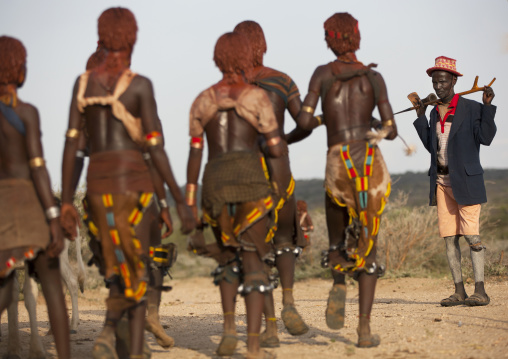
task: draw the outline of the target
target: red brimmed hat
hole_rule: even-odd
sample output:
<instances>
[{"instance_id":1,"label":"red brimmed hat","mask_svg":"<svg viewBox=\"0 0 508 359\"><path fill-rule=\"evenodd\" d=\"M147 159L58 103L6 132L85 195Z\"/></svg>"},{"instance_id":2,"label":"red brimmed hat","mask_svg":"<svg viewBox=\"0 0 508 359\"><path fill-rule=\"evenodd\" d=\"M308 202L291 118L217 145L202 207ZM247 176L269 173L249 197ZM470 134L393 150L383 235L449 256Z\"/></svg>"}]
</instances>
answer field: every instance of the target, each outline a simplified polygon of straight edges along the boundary
<instances>
[{"instance_id":1,"label":"red brimmed hat","mask_svg":"<svg viewBox=\"0 0 508 359\"><path fill-rule=\"evenodd\" d=\"M440 56L435 59L435 66L430 68L426 70L427 74L431 77L433 71L439 71L437 70L449 72L457 76L464 76L456 70L456 60L444 56Z\"/></svg>"}]
</instances>

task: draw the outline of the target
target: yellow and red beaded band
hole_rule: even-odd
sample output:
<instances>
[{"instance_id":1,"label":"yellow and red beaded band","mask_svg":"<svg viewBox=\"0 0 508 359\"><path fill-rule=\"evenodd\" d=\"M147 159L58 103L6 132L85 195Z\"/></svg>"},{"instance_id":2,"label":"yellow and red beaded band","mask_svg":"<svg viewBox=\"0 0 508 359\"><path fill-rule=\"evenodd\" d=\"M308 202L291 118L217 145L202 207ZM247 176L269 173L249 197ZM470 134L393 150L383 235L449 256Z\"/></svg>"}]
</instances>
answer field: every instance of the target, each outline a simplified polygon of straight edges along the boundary
<instances>
[{"instance_id":1,"label":"yellow and red beaded band","mask_svg":"<svg viewBox=\"0 0 508 359\"><path fill-rule=\"evenodd\" d=\"M45 160L41 157L35 157L29 160L29 167L32 168L42 167L45 166Z\"/></svg>"},{"instance_id":2,"label":"yellow and red beaded band","mask_svg":"<svg viewBox=\"0 0 508 359\"><path fill-rule=\"evenodd\" d=\"M203 149L204 145L203 141L203 137L192 137L190 141L190 147L193 148L199 149Z\"/></svg>"},{"instance_id":3,"label":"yellow and red beaded band","mask_svg":"<svg viewBox=\"0 0 508 359\"><path fill-rule=\"evenodd\" d=\"M276 136L276 137L271 138L266 141L268 146L273 146L277 145L281 142L281 138L280 136Z\"/></svg>"},{"instance_id":4,"label":"yellow and red beaded band","mask_svg":"<svg viewBox=\"0 0 508 359\"><path fill-rule=\"evenodd\" d=\"M157 131L153 131L146 135L146 144L149 146L156 146L160 144L162 144L162 135L161 133Z\"/></svg>"},{"instance_id":5,"label":"yellow and red beaded band","mask_svg":"<svg viewBox=\"0 0 508 359\"><path fill-rule=\"evenodd\" d=\"M78 129L74 128L71 128L67 130L66 134L66 138L71 139L75 139L79 137L80 131Z\"/></svg>"},{"instance_id":6,"label":"yellow and red beaded band","mask_svg":"<svg viewBox=\"0 0 508 359\"><path fill-rule=\"evenodd\" d=\"M190 183L186 185L186 202L188 206L192 206L196 205L196 198L197 184L194 184Z\"/></svg>"}]
</instances>

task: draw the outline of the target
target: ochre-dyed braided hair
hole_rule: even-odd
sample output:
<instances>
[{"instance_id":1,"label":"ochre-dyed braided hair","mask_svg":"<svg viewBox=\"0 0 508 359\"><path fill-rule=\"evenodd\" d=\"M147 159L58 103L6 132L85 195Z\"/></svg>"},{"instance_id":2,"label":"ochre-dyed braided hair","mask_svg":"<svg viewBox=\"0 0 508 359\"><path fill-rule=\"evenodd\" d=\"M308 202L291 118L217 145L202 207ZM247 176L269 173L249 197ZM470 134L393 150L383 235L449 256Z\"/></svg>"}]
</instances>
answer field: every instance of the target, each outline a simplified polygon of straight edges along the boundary
<instances>
[{"instance_id":1,"label":"ochre-dyed braided hair","mask_svg":"<svg viewBox=\"0 0 508 359\"><path fill-rule=\"evenodd\" d=\"M254 66L263 66L263 57L267 50L266 40L262 29L260 25L254 21L248 20L240 23L235 27L234 32L242 34L247 37L250 43L251 49L253 53L253 62Z\"/></svg>"},{"instance_id":2,"label":"ochre-dyed braided hair","mask_svg":"<svg viewBox=\"0 0 508 359\"><path fill-rule=\"evenodd\" d=\"M21 74L25 67L27 54L24 45L18 40L14 38L6 36L0 36L0 84L16 83L19 87L22 83L18 83L21 79L22 81Z\"/></svg>"},{"instance_id":3,"label":"ochre-dyed braided hair","mask_svg":"<svg viewBox=\"0 0 508 359\"><path fill-rule=\"evenodd\" d=\"M307 211L307 204L306 202L302 200L298 200L297 203L297 207L298 211L303 211L301 212Z\"/></svg>"},{"instance_id":4,"label":"ochre-dyed braided hair","mask_svg":"<svg viewBox=\"0 0 508 359\"><path fill-rule=\"evenodd\" d=\"M248 40L244 35L237 33L231 32L223 35L217 41L214 52L214 62L223 74L231 74L235 73L240 74L245 73L245 71L252 67L252 54Z\"/></svg>"},{"instance_id":5,"label":"ochre-dyed braided hair","mask_svg":"<svg viewBox=\"0 0 508 359\"><path fill-rule=\"evenodd\" d=\"M102 64L106 57L106 52L103 48L98 48L89 58L86 65L86 70L91 70L97 67Z\"/></svg>"},{"instance_id":6,"label":"ochre-dyed braided hair","mask_svg":"<svg viewBox=\"0 0 508 359\"><path fill-rule=\"evenodd\" d=\"M354 52L359 49L361 39L357 20L348 13L336 13L326 20L324 24L325 34L325 40L328 46L334 53L337 56L350 52Z\"/></svg>"},{"instance_id":7,"label":"ochre-dyed braided hair","mask_svg":"<svg viewBox=\"0 0 508 359\"><path fill-rule=\"evenodd\" d=\"M98 24L99 46L112 51L127 50L131 51L136 41L138 28L134 15L129 9L118 7L105 10L98 19Z\"/></svg>"}]
</instances>

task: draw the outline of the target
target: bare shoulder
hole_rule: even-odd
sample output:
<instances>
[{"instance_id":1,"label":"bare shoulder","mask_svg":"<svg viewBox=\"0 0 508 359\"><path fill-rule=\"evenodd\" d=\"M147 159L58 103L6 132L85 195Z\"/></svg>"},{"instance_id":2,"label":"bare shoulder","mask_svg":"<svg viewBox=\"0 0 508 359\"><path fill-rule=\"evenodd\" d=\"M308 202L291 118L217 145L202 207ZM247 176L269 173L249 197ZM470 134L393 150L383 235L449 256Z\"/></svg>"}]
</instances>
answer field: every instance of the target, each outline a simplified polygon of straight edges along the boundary
<instances>
[{"instance_id":1,"label":"bare shoulder","mask_svg":"<svg viewBox=\"0 0 508 359\"><path fill-rule=\"evenodd\" d=\"M322 82L329 78L333 75L332 70L330 64L326 64L324 65L318 66L315 70L312 76L310 81L309 88L315 90L313 91L318 91L320 86Z\"/></svg>"},{"instance_id":2,"label":"bare shoulder","mask_svg":"<svg viewBox=\"0 0 508 359\"><path fill-rule=\"evenodd\" d=\"M29 103L21 101L18 101L18 105L15 110L18 115L23 122L27 125L38 126L39 124L39 113L37 108L33 105Z\"/></svg>"},{"instance_id":3,"label":"bare shoulder","mask_svg":"<svg viewBox=\"0 0 508 359\"><path fill-rule=\"evenodd\" d=\"M139 74L136 74L131 83L132 86L139 89L152 89L153 87L152 81L149 78Z\"/></svg>"},{"instance_id":4,"label":"bare shoulder","mask_svg":"<svg viewBox=\"0 0 508 359\"><path fill-rule=\"evenodd\" d=\"M331 68L329 64L323 64L325 65L318 66L315 70L313 76L314 77L319 77L327 75L331 73Z\"/></svg>"}]
</instances>

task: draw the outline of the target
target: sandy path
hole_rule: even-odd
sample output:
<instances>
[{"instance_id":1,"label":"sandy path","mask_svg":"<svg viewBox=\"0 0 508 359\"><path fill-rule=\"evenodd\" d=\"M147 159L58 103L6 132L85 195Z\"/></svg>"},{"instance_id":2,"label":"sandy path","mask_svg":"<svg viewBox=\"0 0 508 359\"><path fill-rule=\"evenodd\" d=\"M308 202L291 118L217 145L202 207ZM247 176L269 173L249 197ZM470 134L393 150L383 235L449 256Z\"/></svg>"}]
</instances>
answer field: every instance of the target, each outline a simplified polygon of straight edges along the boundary
<instances>
[{"instance_id":1,"label":"sandy path","mask_svg":"<svg viewBox=\"0 0 508 359\"><path fill-rule=\"evenodd\" d=\"M330 282L316 279L297 282L295 290L299 311L312 329L302 337L292 337L283 329L282 321L278 321L281 341L281 348L269 349L280 358L340 358L347 356L364 358L508 358L508 282L487 283L487 289L492 301L489 306L473 308L462 306L447 308L440 307L438 301L452 292L451 280L402 278L398 279L384 279L378 282L377 295L372 317L372 330L381 336L382 342L378 348L364 349L355 348L358 304L357 287L348 283L346 327L337 332L327 328L324 319L324 314ZM209 278L193 278L185 281L177 280L172 281L173 291L164 294L161 309L161 320L168 333L175 338L176 347L166 351L159 347L148 333L147 339L152 351L152 358L203 358L216 357L214 353L221 336L221 311L219 294ZM77 333L71 336L73 358L90 358L91 349L103 323L105 289L86 291L79 300L81 322ZM239 301L237 321L240 341L235 358L241 358L246 353L245 342L245 305ZM20 327L22 331L23 357L28 357L29 329L24 304L20 302ZM41 297L38 305L39 331L42 336L49 328L44 301ZM6 353L7 315L3 315L1 327L3 335L0 344L0 354ZM42 337L50 358L56 357L52 337ZM277 313L281 310L281 292L279 288L275 294ZM465 285L468 292L474 291L472 285Z\"/></svg>"}]
</instances>

